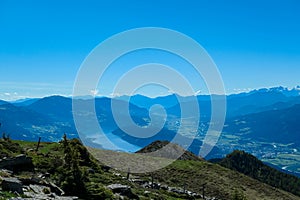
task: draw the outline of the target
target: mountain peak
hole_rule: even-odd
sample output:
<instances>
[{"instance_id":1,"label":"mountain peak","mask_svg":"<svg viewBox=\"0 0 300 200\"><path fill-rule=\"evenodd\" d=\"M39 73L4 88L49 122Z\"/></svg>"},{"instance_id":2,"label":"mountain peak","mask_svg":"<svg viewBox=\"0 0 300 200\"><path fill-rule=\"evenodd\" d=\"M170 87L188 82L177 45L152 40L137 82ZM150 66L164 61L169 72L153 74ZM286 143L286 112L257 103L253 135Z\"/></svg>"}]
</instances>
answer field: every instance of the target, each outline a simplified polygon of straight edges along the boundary
<instances>
[{"instance_id":1,"label":"mountain peak","mask_svg":"<svg viewBox=\"0 0 300 200\"><path fill-rule=\"evenodd\" d=\"M137 153L149 153L157 157L162 157L172 159L177 159L178 155L181 154L181 155L178 159L179 160L191 160L198 161L203 160L203 159L188 151L179 146L179 145L171 143L168 141L162 141L158 140L156 141L155 141L143 148L136 152Z\"/></svg>"},{"instance_id":2,"label":"mountain peak","mask_svg":"<svg viewBox=\"0 0 300 200\"><path fill-rule=\"evenodd\" d=\"M300 86L296 86L292 88L285 87L281 86L277 86L277 87L266 88L262 88L250 91L249 94L258 93L256 92L261 93L280 93L288 97L295 96L299 96L300 94Z\"/></svg>"}]
</instances>

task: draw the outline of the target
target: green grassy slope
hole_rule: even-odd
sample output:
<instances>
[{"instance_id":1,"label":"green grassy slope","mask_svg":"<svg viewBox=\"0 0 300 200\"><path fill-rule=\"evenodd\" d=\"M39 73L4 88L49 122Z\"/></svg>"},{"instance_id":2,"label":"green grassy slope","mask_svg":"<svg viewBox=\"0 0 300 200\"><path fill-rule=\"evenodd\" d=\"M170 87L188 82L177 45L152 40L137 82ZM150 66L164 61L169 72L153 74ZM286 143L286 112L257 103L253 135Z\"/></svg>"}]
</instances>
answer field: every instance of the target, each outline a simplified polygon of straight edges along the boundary
<instances>
[{"instance_id":1,"label":"green grassy slope","mask_svg":"<svg viewBox=\"0 0 300 200\"><path fill-rule=\"evenodd\" d=\"M37 142L10 141L10 146L17 146L16 151L3 149L11 154L24 153L33 158L33 163L36 169L34 173L37 174L48 172L50 173L50 180L54 182L61 187L68 189L69 184L75 184L74 187L80 190L66 190L68 195L80 195L79 191L84 191L81 195L81 199L117 199L106 186L110 184L117 183L128 185L132 188L133 194L140 199L193 199L183 194L177 194L169 191L144 188L142 186L124 179L126 173L113 169L107 171L103 170L103 165L96 160L93 156L106 160L117 163L122 159L126 160L131 159L136 160L137 169L142 161L140 155L123 153L96 149L89 149L94 152L92 155L82 146L78 140L74 139L66 143L62 142L58 143L41 143L38 153L35 150ZM202 184L206 183L205 195L209 197L217 197L217 199L237 199L233 196L240 196L240 199L246 199L250 200L259 199L270 199L274 200L278 199L300 200L300 197L294 195L260 182L242 174L215 164L204 161L178 160L166 167L152 173L141 174L131 174L143 180L151 180L150 175L153 174L154 181L173 187L184 187L188 190L202 194ZM163 158L153 158L154 163L168 163L170 160ZM72 151L68 153L65 148L66 144ZM71 161L66 160L66 155L71 155ZM7 142L1 139L0 147ZM32 176L35 175L26 173L21 176ZM80 180L73 177L76 172ZM88 173L92 169L94 173Z\"/></svg>"}]
</instances>

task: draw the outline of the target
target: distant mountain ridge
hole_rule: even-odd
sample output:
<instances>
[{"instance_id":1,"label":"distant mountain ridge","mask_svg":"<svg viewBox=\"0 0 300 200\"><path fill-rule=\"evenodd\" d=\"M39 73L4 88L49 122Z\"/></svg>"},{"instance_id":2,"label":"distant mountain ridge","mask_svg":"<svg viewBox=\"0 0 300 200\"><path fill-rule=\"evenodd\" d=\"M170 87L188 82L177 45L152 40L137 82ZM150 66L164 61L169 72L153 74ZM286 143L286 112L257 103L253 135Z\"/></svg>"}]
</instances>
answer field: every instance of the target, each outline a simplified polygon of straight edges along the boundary
<instances>
[{"instance_id":1,"label":"distant mountain ridge","mask_svg":"<svg viewBox=\"0 0 300 200\"><path fill-rule=\"evenodd\" d=\"M300 86L290 89L282 87L266 88L251 91L247 93L234 94L227 96L227 120L236 118L240 118L239 116L274 110L281 110L286 109L300 103ZM52 119L53 123L62 122L70 123L67 125L73 128L72 132L76 131L74 127L72 111L72 99L70 98L59 96L52 96L39 99L25 99L13 102L13 104L35 112ZM114 98L121 101L129 100L132 112L135 116L135 120L142 118L148 118L148 109L153 105L160 104L167 110L167 114L180 119L180 104L176 95L172 95L154 98L151 98L140 95L130 97L123 96ZM97 116L102 114L103 118L98 121L102 121L103 125L112 130L118 128L114 122L110 108L111 98L95 98ZM210 106L211 104L209 95L200 95L196 97L200 108L201 116L204 121L208 121L211 115ZM189 97L180 97L181 104L190 104L191 98ZM0 105L8 104L8 102L0 101ZM90 101L88 98L81 101ZM190 111L194 111L192 107ZM142 112L141 116L138 115ZM263 116L266 113L262 113ZM26 117L30 118L30 115Z\"/></svg>"},{"instance_id":2,"label":"distant mountain ridge","mask_svg":"<svg viewBox=\"0 0 300 200\"><path fill-rule=\"evenodd\" d=\"M300 87L298 86L292 89L281 87L269 88L254 90L247 93L234 94L226 96L227 102L227 109L226 122L221 137L220 142L225 136L227 144L218 143L211 153L211 157L216 156L220 157L232 151L233 144L242 149L255 153L261 158L264 156L271 158L278 155L282 152L289 152L290 156L298 155L300 148L300 130L298 125L300 118L300 94L299 96ZM125 96L110 98L105 97L90 99L93 97L82 97L74 98L74 102L79 102L83 104L83 112L85 104L95 103L96 116L104 132L108 133L129 143L141 147L141 148L156 140L166 140L171 141L174 137L180 125L181 114L180 105L187 105L188 113L194 111L194 108L188 106L194 98L200 107L200 123L198 132L194 141L188 150L195 153L199 152L206 131L208 127L211 114L211 104L209 95L190 96L184 97L173 95L151 98L140 95L136 95L131 97ZM65 132L70 137L79 137L73 120L72 105L72 99L68 97L56 96L52 96L39 99L29 99L18 101L11 103L4 101L0 101L0 123L2 123L1 131L11 135L12 139L31 140L36 140L41 136L44 141L58 141ZM116 123L112 114L111 105L112 101L118 102L121 105L127 105L126 101L129 101L129 109L133 121L142 126L147 126L150 121L149 108L156 104L160 104L165 108L167 115L167 120L163 128L156 136L149 138L135 138L121 131ZM281 151L273 148L274 142L277 142L284 146ZM270 153L257 150L254 148L262 148L267 149ZM120 107L118 110L121 115L125 115L124 110ZM187 134L191 129L187 126L185 130ZM297 170L298 168L296 164L292 170ZM272 154L272 150L276 150L277 154ZM97 130L90 130L89 132L97 132ZM188 134L181 137L189 137ZM188 119L193 122L193 118ZM87 123L87 128L91 128ZM248 146L246 145L254 145L254 147ZM217 94L216 98L218 102Z\"/></svg>"},{"instance_id":3,"label":"distant mountain ridge","mask_svg":"<svg viewBox=\"0 0 300 200\"><path fill-rule=\"evenodd\" d=\"M268 111L280 112L277 110L284 110L281 112L288 112L290 108L300 103L299 86L292 89L289 89L282 87L254 90L250 92L246 93L235 94L227 96L227 114L226 118L229 124L233 120L242 118L241 116L251 115L252 114L257 113L257 115L253 115L245 118L253 120L254 117L268 115ZM67 126L72 128L67 130L76 133L73 120L72 107L72 99L70 98L59 96L51 96L40 99L27 99L19 101L15 101L14 104L20 107L20 113L24 107L25 108L41 115L39 118L51 118L53 124L61 123L65 122ZM168 116L180 119L181 115L179 102L176 95L172 95L154 98L151 98L140 95L136 95L129 98L124 96L122 97L113 98L114 101L121 101L129 100L131 113L133 115L134 121L141 123L148 123L140 119L145 119L149 118L149 113L148 109L153 105L160 104L166 109ZM116 130L117 126L114 121L111 110L110 111L111 98L95 98L96 110L101 126L102 125L110 130ZM210 108L211 104L209 95L199 95L196 98L200 107L201 120L207 121L210 120L211 111ZM179 97L181 104L189 104L191 100L196 97ZM82 100L78 99L76 101L88 102L93 100L87 99ZM5 105L10 103L4 101L0 101L0 105ZM32 118L29 114L27 118ZM15 113L18 109L14 108ZM190 108L192 113L193 109L194 108ZM292 112L293 108L289 111Z\"/></svg>"},{"instance_id":4,"label":"distant mountain ridge","mask_svg":"<svg viewBox=\"0 0 300 200\"><path fill-rule=\"evenodd\" d=\"M8 104L8 102L1 100L0 101L0 105Z\"/></svg>"},{"instance_id":5,"label":"distant mountain ridge","mask_svg":"<svg viewBox=\"0 0 300 200\"><path fill-rule=\"evenodd\" d=\"M245 134L246 137L260 140L270 142L277 142L294 143L300 146L300 128L299 124L300 116L300 104L297 104L287 108L277 110L273 110L265 111L259 113L255 113L237 117L227 121L227 125L224 129L224 131L232 133Z\"/></svg>"},{"instance_id":6,"label":"distant mountain ridge","mask_svg":"<svg viewBox=\"0 0 300 200\"><path fill-rule=\"evenodd\" d=\"M13 101L8 102L16 106L28 106L32 104L42 98L27 98L23 99L20 99Z\"/></svg>"}]
</instances>

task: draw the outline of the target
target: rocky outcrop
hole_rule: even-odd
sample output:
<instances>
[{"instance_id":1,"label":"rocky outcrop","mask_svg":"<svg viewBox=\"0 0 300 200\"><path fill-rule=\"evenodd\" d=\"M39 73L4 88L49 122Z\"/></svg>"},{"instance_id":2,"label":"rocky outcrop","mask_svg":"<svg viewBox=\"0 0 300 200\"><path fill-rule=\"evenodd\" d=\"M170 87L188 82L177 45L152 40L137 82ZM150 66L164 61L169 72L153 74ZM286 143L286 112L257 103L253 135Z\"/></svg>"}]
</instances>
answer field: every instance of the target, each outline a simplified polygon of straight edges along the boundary
<instances>
[{"instance_id":1,"label":"rocky outcrop","mask_svg":"<svg viewBox=\"0 0 300 200\"><path fill-rule=\"evenodd\" d=\"M2 178L2 190L7 191L9 191L20 194L23 194L23 190L22 186L23 186L20 180L16 178Z\"/></svg>"},{"instance_id":2,"label":"rocky outcrop","mask_svg":"<svg viewBox=\"0 0 300 200\"><path fill-rule=\"evenodd\" d=\"M31 185L27 186L24 186L24 190L25 190L24 194L30 198L26 198L26 200L28 199L41 200L71 200L78 199L78 197L65 196L61 196L57 195L54 191L51 190L51 188L45 185Z\"/></svg>"},{"instance_id":3,"label":"rocky outcrop","mask_svg":"<svg viewBox=\"0 0 300 200\"><path fill-rule=\"evenodd\" d=\"M19 195L23 194L28 197L23 199L30 200L63 200L71 200L78 199L78 197L66 196L62 196L65 194L64 191L57 186L53 183L47 181L40 178L27 178L7 177L1 177L2 181L1 186L2 184L2 190L4 191L8 191ZM17 198L12 198L12 200L14 199L18 199L19 200L24 198L19 197ZM3 170L0 171L3 172Z\"/></svg>"},{"instance_id":4,"label":"rocky outcrop","mask_svg":"<svg viewBox=\"0 0 300 200\"><path fill-rule=\"evenodd\" d=\"M24 171L33 171L34 169L33 163L32 162L32 158L27 156L23 154L21 154L17 156L12 158L6 158L0 159L0 169L2 168L10 170L15 172Z\"/></svg>"},{"instance_id":5,"label":"rocky outcrop","mask_svg":"<svg viewBox=\"0 0 300 200\"><path fill-rule=\"evenodd\" d=\"M125 196L129 198L130 199L138 199L140 198L136 195L132 193L130 186L126 185L118 184L112 184L107 186L108 189L112 190L113 193L117 196L123 197Z\"/></svg>"}]
</instances>

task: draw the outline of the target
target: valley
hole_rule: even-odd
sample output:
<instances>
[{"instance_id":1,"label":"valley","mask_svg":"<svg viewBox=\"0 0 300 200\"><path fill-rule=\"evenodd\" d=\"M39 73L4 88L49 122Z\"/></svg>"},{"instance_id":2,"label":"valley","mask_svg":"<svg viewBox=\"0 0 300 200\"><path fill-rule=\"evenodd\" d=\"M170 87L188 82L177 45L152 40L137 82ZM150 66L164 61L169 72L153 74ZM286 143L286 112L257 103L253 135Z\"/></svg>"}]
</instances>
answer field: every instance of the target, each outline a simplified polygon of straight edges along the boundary
<instances>
[{"instance_id":1,"label":"valley","mask_svg":"<svg viewBox=\"0 0 300 200\"><path fill-rule=\"evenodd\" d=\"M268 89L262 89L245 93L231 95L227 96L227 113L224 128L216 145L205 159L220 158L236 149L244 150L256 156L272 166L299 176L300 160L300 128L298 124L300 117L300 100L298 88L290 89L279 87ZM129 152L133 152L147 145L156 140L172 140L181 126L180 136L187 139L178 140L178 144L182 141L187 141L194 137L194 141L190 143L189 150L198 155L209 124L210 112L210 96L197 96L201 110L198 130L193 117L181 121L180 114L180 103L189 103L190 97L177 98L173 95L153 99L139 95L129 98L129 108L131 116L136 123L143 126L147 125L150 121L148 109L157 104L161 104L166 110L167 118L162 132L154 137L142 139L131 137L119 130L110 108L112 101L116 101L122 106L125 98L119 97L115 99L104 98L96 98L95 102L96 114L104 134L90 128L87 129L89 133L86 139L81 137L84 143L94 144L103 148ZM20 101L11 103L2 101L0 105L0 121L2 125L0 130L8 134L14 139L36 141L40 137L45 141L59 141L65 132L71 139L79 137L73 121L72 110L72 99L59 96L52 96L47 98ZM90 99L75 99L85 105L89 103ZM104 143L107 133L113 144Z\"/></svg>"}]
</instances>

